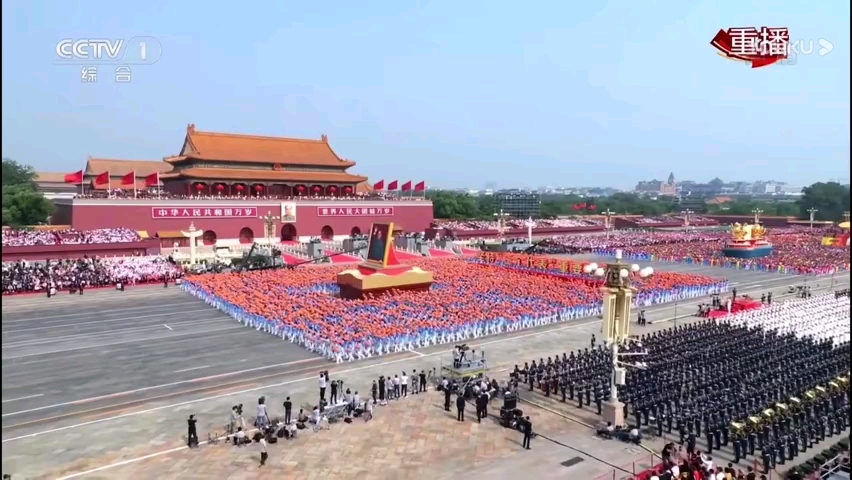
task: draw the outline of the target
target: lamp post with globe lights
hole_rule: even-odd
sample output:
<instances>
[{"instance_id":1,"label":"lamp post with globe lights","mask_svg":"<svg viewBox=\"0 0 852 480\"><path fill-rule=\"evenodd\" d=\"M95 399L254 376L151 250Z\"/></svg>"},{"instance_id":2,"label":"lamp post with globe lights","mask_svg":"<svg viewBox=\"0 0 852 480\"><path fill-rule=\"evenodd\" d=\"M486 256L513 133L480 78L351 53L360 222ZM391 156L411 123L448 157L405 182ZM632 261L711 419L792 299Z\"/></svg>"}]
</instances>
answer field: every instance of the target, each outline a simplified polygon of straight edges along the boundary
<instances>
[{"instance_id":1,"label":"lamp post with globe lights","mask_svg":"<svg viewBox=\"0 0 852 480\"><path fill-rule=\"evenodd\" d=\"M267 241L267 243L271 248L272 244L272 239L276 234L276 221L281 219L279 218L281 217L273 215L271 211L268 211L267 215L260 217L260 219L264 222L265 230L265 234Z\"/></svg>"},{"instance_id":2,"label":"lamp post with globe lights","mask_svg":"<svg viewBox=\"0 0 852 480\"><path fill-rule=\"evenodd\" d=\"M600 266L594 263L584 266L583 271L588 274L592 274L603 279L601 290L603 294L603 330L605 341L610 345L612 357L612 375L610 399L603 406L602 412L604 421L609 422L615 426L624 425L624 405L618 400L618 386L624 384L626 375L625 364L619 360L619 346L628 339L632 301L636 289L631 286L631 275L637 275L642 278L648 278L654 274L654 269L650 267L641 267L637 264L628 265L622 261L622 250L616 250L615 261L604 266Z\"/></svg>"}]
</instances>

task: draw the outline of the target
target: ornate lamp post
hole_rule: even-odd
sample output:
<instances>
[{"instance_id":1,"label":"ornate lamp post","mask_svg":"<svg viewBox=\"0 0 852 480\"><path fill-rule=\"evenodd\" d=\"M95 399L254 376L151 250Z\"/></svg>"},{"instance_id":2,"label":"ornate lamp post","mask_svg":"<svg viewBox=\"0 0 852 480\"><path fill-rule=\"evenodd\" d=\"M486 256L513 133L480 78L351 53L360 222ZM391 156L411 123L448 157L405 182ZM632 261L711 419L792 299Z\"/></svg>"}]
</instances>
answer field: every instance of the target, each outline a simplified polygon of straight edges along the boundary
<instances>
[{"instance_id":1,"label":"ornate lamp post","mask_svg":"<svg viewBox=\"0 0 852 480\"><path fill-rule=\"evenodd\" d=\"M807 210L809 214L809 229L813 231L813 225L815 217L815 215L818 211L818 209L812 207Z\"/></svg>"},{"instance_id":2,"label":"ornate lamp post","mask_svg":"<svg viewBox=\"0 0 852 480\"><path fill-rule=\"evenodd\" d=\"M615 213L608 209L605 211L601 213L605 216L605 238L608 239L609 237L611 226L611 218Z\"/></svg>"},{"instance_id":3,"label":"ornate lamp post","mask_svg":"<svg viewBox=\"0 0 852 480\"><path fill-rule=\"evenodd\" d=\"M619 346L629 338L630 315L633 296L637 290L630 285L630 273L637 274L644 279L654 274L654 269L650 267L642 268L636 264L628 265L622 261L622 251L617 249L615 261L603 267L593 263L584 267L584 271L603 278L604 284L601 289L603 296L603 330L605 341L611 346L613 373L610 398L603 406L602 412L604 421L609 422L614 426L624 425L624 405L618 399L618 386L624 384L626 375L625 364L619 361Z\"/></svg>"},{"instance_id":4,"label":"ornate lamp post","mask_svg":"<svg viewBox=\"0 0 852 480\"><path fill-rule=\"evenodd\" d=\"M270 247L272 244L272 239L275 235L276 227L276 221L280 220L280 216L273 216L270 210L266 215L259 218L264 222L265 228L265 234L267 241L267 243Z\"/></svg>"},{"instance_id":5,"label":"ornate lamp post","mask_svg":"<svg viewBox=\"0 0 852 480\"><path fill-rule=\"evenodd\" d=\"M756 208L751 211L751 212L754 216L754 224L759 224L760 219L760 215L763 213L763 209Z\"/></svg>"},{"instance_id":6,"label":"ornate lamp post","mask_svg":"<svg viewBox=\"0 0 852 480\"><path fill-rule=\"evenodd\" d=\"M505 219L510 215L501 210L497 213L492 214L497 218L498 225L497 226L498 238L502 240L506 229L505 226Z\"/></svg>"},{"instance_id":7,"label":"ornate lamp post","mask_svg":"<svg viewBox=\"0 0 852 480\"><path fill-rule=\"evenodd\" d=\"M690 215L694 213L694 212L688 209L681 211L681 214L684 215L684 226L689 228L690 224Z\"/></svg>"}]
</instances>

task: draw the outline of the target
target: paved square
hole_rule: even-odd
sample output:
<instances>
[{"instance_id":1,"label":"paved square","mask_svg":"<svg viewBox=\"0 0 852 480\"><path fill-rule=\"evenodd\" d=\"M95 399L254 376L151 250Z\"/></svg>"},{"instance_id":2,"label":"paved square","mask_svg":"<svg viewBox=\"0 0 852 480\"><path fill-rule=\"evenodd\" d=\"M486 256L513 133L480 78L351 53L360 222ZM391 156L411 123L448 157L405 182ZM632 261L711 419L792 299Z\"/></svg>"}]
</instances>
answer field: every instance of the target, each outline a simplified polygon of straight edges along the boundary
<instances>
[{"instance_id":1,"label":"paved square","mask_svg":"<svg viewBox=\"0 0 852 480\"><path fill-rule=\"evenodd\" d=\"M495 478L526 475L533 469L544 478L597 478L622 465L627 472L650 462L650 455L612 442L598 441L587 427L540 408L521 406L533 419L535 430L559 443L537 438L530 452L519 450L520 434L492 424L459 424L442 412L440 395L418 396L378 409L374 422L332 425L330 430L270 446L270 465L259 470L257 447L203 446L192 452L183 447L187 415L198 414L201 440L212 431L222 431L231 405L244 402L247 415L253 415L257 396L266 395L273 415L280 414L283 398L290 395L296 404L309 406L318 398L317 372L324 369L364 395L373 379L415 370L439 368L449 360L446 345L340 365L330 364L269 335L230 323L202 304L173 289L141 288L122 292L87 292L84 297L72 296L3 299L3 472L25 479L88 478L265 478L284 473L290 478L459 478ZM493 376L503 381L514 363L586 347L592 334L601 335L598 319L583 319L497 337L486 337L468 343L486 352ZM790 285L802 285L805 278L746 272L734 282L741 293L759 294L772 289L780 301ZM676 315L679 322L690 321L697 301L647 307L648 320L657 322L633 333L668 327ZM831 286L828 278L810 279L814 291ZM849 285L849 274L832 279L838 289ZM727 276L729 269L710 269L710 275ZM582 460L568 468L559 464L577 458ZM593 412L566 412L594 419ZM217 328L223 331L206 335L199 331Z\"/></svg>"}]
</instances>

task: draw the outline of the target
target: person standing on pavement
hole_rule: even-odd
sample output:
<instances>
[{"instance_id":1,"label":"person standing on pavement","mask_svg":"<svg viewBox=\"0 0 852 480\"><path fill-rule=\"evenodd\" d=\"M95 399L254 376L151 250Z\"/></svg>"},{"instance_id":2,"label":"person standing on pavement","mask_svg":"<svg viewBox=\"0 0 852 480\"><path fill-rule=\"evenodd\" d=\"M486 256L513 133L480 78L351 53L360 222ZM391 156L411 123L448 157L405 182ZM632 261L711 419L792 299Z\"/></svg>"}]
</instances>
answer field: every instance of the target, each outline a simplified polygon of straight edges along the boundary
<instances>
[{"instance_id":1,"label":"person standing on pavement","mask_svg":"<svg viewBox=\"0 0 852 480\"><path fill-rule=\"evenodd\" d=\"M264 466L268 458L267 443L265 437L261 436L259 441L260 449L260 463L259 467Z\"/></svg>"},{"instance_id":2,"label":"person standing on pavement","mask_svg":"<svg viewBox=\"0 0 852 480\"><path fill-rule=\"evenodd\" d=\"M285 402L284 400L283 405L285 412L284 422L287 426L291 423L292 403L290 397L286 397Z\"/></svg>"},{"instance_id":3,"label":"person standing on pavement","mask_svg":"<svg viewBox=\"0 0 852 480\"><path fill-rule=\"evenodd\" d=\"M532 434L532 424L528 416L523 419L522 427L524 436L522 446L526 449L530 450L530 442Z\"/></svg>"},{"instance_id":4,"label":"person standing on pavement","mask_svg":"<svg viewBox=\"0 0 852 480\"><path fill-rule=\"evenodd\" d=\"M465 402L463 395L458 395L456 400L457 412L457 421L464 422L464 418Z\"/></svg>"}]
</instances>

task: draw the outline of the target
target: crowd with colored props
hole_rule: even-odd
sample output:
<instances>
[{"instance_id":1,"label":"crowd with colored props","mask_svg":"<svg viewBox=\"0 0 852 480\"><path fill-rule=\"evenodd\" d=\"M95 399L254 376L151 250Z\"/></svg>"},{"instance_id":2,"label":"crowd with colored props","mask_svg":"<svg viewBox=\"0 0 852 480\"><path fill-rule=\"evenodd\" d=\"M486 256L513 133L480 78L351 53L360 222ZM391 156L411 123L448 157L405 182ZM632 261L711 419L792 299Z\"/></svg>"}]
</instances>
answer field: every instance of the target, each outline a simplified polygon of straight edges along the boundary
<instances>
[{"instance_id":1,"label":"crowd with colored props","mask_svg":"<svg viewBox=\"0 0 852 480\"><path fill-rule=\"evenodd\" d=\"M711 241L658 244L647 244L643 246L619 247L624 249L625 258L682 263L697 263L735 268L807 275L823 275L850 270L850 253L849 248L822 245L822 236L809 233L789 233L780 235L775 233L768 239L774 246L772 254L766 257L749 259L724 258L721 251L725 244L725 239ZM614 247L593 249L593 252L601 255L614 255Z\"/></svg>"},{"instance_id":2,"label":"crowd with colored props","mask_svg":"<svg viewBox=\"0 0 852 480\"><path fill-rule=\"evenodd\" d=\"M47 231L38 231L2 229L2 246L7 247L70 244L94 244L127 243L137 242L141 240L139 234L135 231L123 228L107 228L94 230L80 231L71 229Z\"/></svg>"},{"instance_id":3,"label":"crowd with colored props","mask_svg":"<svg viewBox=\"0 0 852 480\"><path fill-rule=\"evenodd\" d=\"M429 292L398 292L377 298L349 301L339 299L335 276L339 269L331 267L259 271L241 274L216 274L190 277L181 287L245 324L302 345L337 362L347 361L438 344L463 341L485 335L518 330L553 322L599 314L601 310L600 281L581 275L567 275L549 268L525 267L512 263L513 256L466 260L458 258L423 260L415 264L434 272L435 283ZM680 298L692 297L726 289L728 285L722 280L684 275L658 274L644 281L638 302L644 305Z\"/></svg>"},{"instance_id":4,"label":"crowd with colored props","mask_svg":"<svg viewBox=\"0 0 852 480\"><path fill-rule=\"evenodd\" d=\"M58 291L81 287L86 288L112 286L121 283L125 285L154 282L161 282L165 279L171 280L182 277L183 270L163 257L158 256L140 257L84 258L73 260L48 261L39 263L23 261L2 264L2 294L44 292L52 287Z\"/></svg>"}]
</instances>

